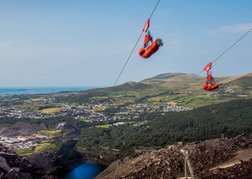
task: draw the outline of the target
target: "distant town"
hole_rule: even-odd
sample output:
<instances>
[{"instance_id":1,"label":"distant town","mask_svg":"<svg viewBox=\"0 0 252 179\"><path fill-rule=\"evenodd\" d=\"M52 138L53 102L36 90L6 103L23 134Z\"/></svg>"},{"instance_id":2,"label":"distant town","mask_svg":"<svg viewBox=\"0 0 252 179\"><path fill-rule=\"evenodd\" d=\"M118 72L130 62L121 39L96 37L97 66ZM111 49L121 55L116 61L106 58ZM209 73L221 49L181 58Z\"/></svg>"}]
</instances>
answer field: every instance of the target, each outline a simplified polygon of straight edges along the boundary
<instances>
[{"instance_id":1,"label":"distant town","mask_svg":"<svg viewBox=\"0 0 252 179\"><path fill-rule=\"evenodd\" d=\"M120 110L111 117L105 115L103 112L106 109L114 109L118 108L118 105L106 103L77 105L71 104L62 104L64 103L56 104L54 102L53 107L60 109L51 114L43 112L44 111L38 112L31 112L23 110L19 110L14 107L8 107L0 106L0 117L25 118L46 118L55 117L68 116L72 116L77 119L82 119L94 121L107 121L122 120L129 119L127 120L135 119L142 115L146 113L161 112L165 113L168 112L178 112L192 110L192 108L180 106L174 103L170 104L164 104L157 106L151 106L147 104L137 103L139 104L132 104L124 107L120 107ZM47 99L31 99L29 104L47 104Z\"/></svg>"},{"instance_id":2,"label":"distant town","mask_svg":"<svg viewBox=\"0 0 252 179\"><path fill-rule=\"evenodd\" d=\"M119 121L131 120L139 118L142 115L148 113L161 112L159 113L174 112L178 112L192 110L192 108L180 106L176 104L164 104L157 106L152 106L145 104L140 103L138 104L132 104L127 106L121 107L119 111L112 115L108 116L103 112L106 109L116 109L120 107L117 105L106 103L78 105L70 104L62 104L64 103L56 104L54 103L52 108L57 108L58 110L52 113L46 113L42 111L40 112L30 112L25 110L21 110L15 107L8 107L0 106L0 118L6 117L15 118L48 118L55 117L70 116L74 118L79 120L98 121L115 121L112 125L116 126L125 124ZM24 149L35 146L37 145L36 141L42 141L47 139L48 137L44 135L33 134L29 136L16 136L14 137L0 136L0 142L4 143L6 147L7 146L17 149ZM35 104L37 105L48 104L47 99L32 99L26 104ZM141 123L137 123L139 124L134 125L141 125Z\"/></svg>"}]
</instances>

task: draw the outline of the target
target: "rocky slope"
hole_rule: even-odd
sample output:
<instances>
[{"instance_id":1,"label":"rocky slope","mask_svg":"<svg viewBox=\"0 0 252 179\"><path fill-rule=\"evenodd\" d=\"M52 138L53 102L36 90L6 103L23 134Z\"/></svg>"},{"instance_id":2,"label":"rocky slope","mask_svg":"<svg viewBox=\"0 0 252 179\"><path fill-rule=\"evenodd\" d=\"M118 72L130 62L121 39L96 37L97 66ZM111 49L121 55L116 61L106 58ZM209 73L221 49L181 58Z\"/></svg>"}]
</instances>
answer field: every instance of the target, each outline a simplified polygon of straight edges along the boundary
<instances>
[{"instance_id":1,"label":"rocky slope","mask_svg":"<svg viewBox=\"0 0 252 179\"><path fill-rule=\"evenodd\" d=\"M30 162L24 157L18 155L14 152L8 149L1 144L0 145L0 179L17 179L15 178L22 179L40 179L44 178L43 176L42 169L39 168L35 165Z\"/></svg>"},{"instance_id":2,"label":"rocky slope","mask_svg":"<svg viewBox=\"0 0 252 179\"><path fill-rule=\"evenodd\" d=\"M1 127L0 130L0 136L6 136L11 137L21 135L30 135L35 134L40 130L46 130L48 129L46 125L42 123L43 124L31 124L27 122L18 122L9 127Z\"/></svg>"},{"instance_id":3,"label":"rocky slope","mask_svg":"<svg viewBox=\"0 0 252 179\"><path fill-rule=\"evenodd\" d=\"M252 135L241 135L234 138L227 138L222 136L222 138L187 144L173 145L163 149L144 153L136 156L129 157L113 162L109 167L96 177L96 179L121 179L123 178L128 179L149 178L153 179L172 178L179 178L184 176L184 155L181 151L188 151L189 155L189 158L195 178L206 178L212 179L216 178L220 179L225 178L252 178L252 155L244 155L248 157L239 158L237 152L247 152L251 153L251 150L246 150L252 148ZM236 156L236 160L232 160L233 162L229 165L221 168L220 164L228 161Z\"/></svg>"},{"instance_id":4,"label":"rocky slope","mask_svg":"<svg viewBox=\"0 0 252 179\"><path fill-rule=\"evenodd\" d=\"M185 156L181 151L188 151L190 164L191 164L193 173L189 172L188 167L187 169L189 177L193 175L197 178L212 179L241 178L243 179L252 178L252 135L240 135L234 138L227 138L223 136L221 138L191 143L184 145L180 143L177 145L172 145L162 149L145 152L141 151L137 151L138 153L133 156L129 156L123 159L118 160L114 162L105 170L95 178L98 179L133 179L152 178L150 179L173 178L175 179L183 177L185 172L184 168ZM34 164L30 162L25 158L8 149L0 144L0 178L13 179L17 178L22 179L27 179L31 178L35 179L54 178L53 176L45 175L44 170L39 168Z\"/></svg>"}]
</instances>

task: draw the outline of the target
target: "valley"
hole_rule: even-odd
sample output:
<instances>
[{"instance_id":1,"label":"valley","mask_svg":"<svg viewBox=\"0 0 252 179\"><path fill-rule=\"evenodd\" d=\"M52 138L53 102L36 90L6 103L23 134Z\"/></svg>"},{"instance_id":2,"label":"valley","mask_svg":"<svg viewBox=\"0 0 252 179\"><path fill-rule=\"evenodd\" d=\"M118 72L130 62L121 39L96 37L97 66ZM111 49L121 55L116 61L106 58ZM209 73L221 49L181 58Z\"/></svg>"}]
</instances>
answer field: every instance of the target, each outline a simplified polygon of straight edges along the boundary
<instances>
[{"instance_id":1,"label":"valley","mask_svg":"<svg viewBox=\"0 0 252 179\"><path fill-rule=\"evenodd\" d=\"M62 169L69 167L69 162L84 160L108 165L117 159L129 156L139 155L148 151L158 150L170 145L180 142L187 143L215 138L224 134L231 138L244 133L251 134L251 110L252 100L251 85L252 73L234 77L218 77L214 79L223 83L222 87L212 92L207 92L201 89L201 84L204 78L190 74L178 73L167 73L138 82L130 82L113 87L95 89L91 90L28 95L10 95L0 96L0 131L1 143L9 147L20 155L26 156L46 171L54 175L58 175ZM34 140L21 141L21 139L34 137Z\"/></svg>"}]
</instances>

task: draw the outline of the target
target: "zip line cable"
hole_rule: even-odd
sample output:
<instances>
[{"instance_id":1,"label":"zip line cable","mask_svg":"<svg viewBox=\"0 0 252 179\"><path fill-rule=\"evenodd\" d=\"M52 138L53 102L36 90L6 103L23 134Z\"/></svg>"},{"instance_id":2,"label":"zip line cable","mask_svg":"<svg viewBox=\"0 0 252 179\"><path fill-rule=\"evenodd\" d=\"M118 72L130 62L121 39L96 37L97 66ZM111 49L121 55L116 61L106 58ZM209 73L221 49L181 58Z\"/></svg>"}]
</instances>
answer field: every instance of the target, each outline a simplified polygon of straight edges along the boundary
<instances>
[{"instance_id":1,"label":"zip line cable","mask_svg":"<svg viewBox=\"0 0 252 179\"><path fill-rule=\"evenodd\" d=\"M121 71L114 84L114 86L115 86L121 75L128 62L131 57L131 55L132 55L134 50L138 43L143 33L144 32L142 32L139 37L132 50L128 58Z\"/></svg>"},{"instance_id":2,"label":"zip line cable","mask_svg":"<svg viewBox=\"0 0 252 179\"><path fill-rule=\"evenodd\" d=\"M211 63L213 64L215 62L220 58L228 51L234 46L241 40L249 33L252 31L252 28L249 30L242 36L234 43L228 48L220 55ZM198 77L204 70L204 69L197 75Z\"/></svg>"},{"instance_id":3,"label":"zip line cable","mask_svg":"<svg viewBox=\"0 0 252 179\"><path fill-rule=\"evenodd\" d=\"M115 82L114 85L115 86L119 79L126 66L134 51L139 41L140 40L143 33L143 31L142 31L133 48L131 52L124 65ZM149 18L150 20L155 11L160 1L161 0L157 0L159 1L156 3L156 5L153 10Z\"/></svg>"},{"instance_id":4,"label":"zip line cable","mask_svg":"<svg viewBox=\"0 0 252 179\"><path fill-rule=\"evenodd\" d=\"M153 10L149 18L150 20L155 11L160 1L161 0L157 0L159 1L156 3L156 5Z\"/></svg>"}]
</instances>

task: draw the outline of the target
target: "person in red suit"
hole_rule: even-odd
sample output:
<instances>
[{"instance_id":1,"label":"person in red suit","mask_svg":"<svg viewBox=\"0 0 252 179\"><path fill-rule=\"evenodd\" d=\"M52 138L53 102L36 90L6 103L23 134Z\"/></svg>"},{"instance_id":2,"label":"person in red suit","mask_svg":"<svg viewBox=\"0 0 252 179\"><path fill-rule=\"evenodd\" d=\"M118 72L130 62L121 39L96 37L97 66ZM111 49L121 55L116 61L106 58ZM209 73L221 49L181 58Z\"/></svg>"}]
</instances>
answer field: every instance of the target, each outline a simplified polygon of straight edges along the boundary
<instances>
[{"instance_id":1,"label":"person in red suit","mask_svg":"<svg viewBox=\"0 0 252 179\"><path fill-rule=\"evenodd\" d=\"M220 84L215 83L214 79L211 74L212 73L208 71L207 74L207 80L204 84L203 82L202 88L207 91L211 91L216 89L220 87L219 86Z\"/></svg>"},{"instance_id":2,"label":"person in red suit","mask_svg":"<svg viewBox=\"0 0 252 179\"><path fill-rule=\"evenodd\" d=\"M148 30L148 34L145 35L144 42L144 46L139 49L138 54L143 58L148 58L158 51L160 46L163 46L163 43L161 39L159 38L157 38L154 42L152 37L153 36L151 36L149 31ZM150 46L149 43L149 42L151 42Z\"/></svg>"}]
</instances>

